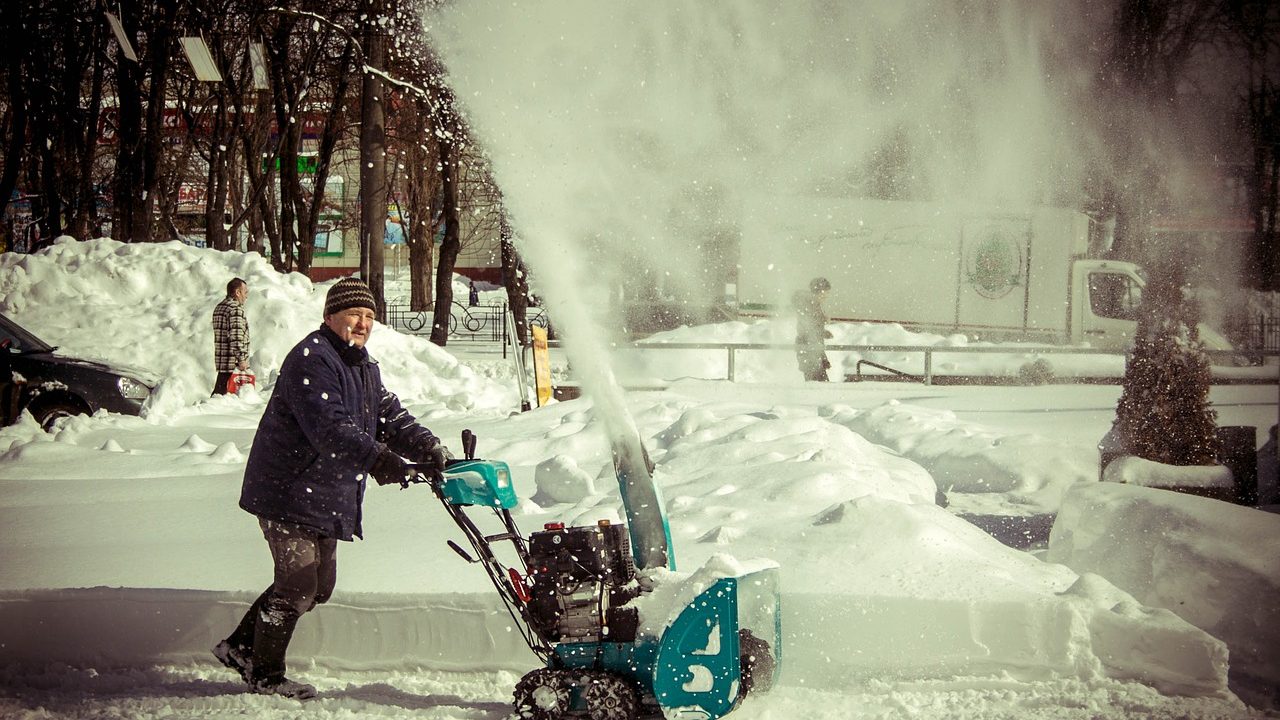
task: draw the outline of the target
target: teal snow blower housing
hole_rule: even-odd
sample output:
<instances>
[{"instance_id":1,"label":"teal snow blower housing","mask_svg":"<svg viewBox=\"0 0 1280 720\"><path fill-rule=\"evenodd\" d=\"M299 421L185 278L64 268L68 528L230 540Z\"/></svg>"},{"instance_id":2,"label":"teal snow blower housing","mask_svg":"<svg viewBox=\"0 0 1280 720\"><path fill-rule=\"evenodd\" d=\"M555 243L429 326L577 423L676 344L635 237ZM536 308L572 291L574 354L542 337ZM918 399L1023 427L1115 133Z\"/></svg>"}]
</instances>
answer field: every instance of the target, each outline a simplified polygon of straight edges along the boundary
<instances>
[{"instance_id":1,"label":"teal snow blower housing","mask_svg":"<svg viewBox=\"0 0 1280 720\"><path fill-rule=\"evenodd\" d=\"M629 525L621 526L603 520L592 526L569 527L553 522L525 539L510 516L518 501L506 463L474 459L475 434L463 431L464 460L451 461L442 478L427 478L478 557L449 540L450 547L467 561L483 565L529 646L545 665L524 675L514 690L516 716L530 720L569 718L619 720L658 715L668 718L713 719L727 715L748 693L768 690L777 675L780 660L779 591L776 567L735 574L723 571L676 579L672 557L669 530L645 454L615 450L615 464ZM481 508L492 509L504 531L487 535L480 531L467 512ZM506 565L494 553L495 544L509 543L515 559Z\"/></svg>"}]
</instances>

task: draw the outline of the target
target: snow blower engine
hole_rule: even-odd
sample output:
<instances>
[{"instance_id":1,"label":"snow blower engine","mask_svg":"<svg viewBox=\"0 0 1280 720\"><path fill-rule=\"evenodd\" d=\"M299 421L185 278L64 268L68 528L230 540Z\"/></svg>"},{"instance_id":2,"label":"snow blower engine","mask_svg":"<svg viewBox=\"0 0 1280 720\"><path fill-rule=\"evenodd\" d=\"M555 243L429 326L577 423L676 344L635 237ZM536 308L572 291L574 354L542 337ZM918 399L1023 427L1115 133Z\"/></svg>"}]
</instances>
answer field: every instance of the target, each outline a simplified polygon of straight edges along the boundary
<instances>
[{"instance_id":1,"label":"snow blower engine","mask_svg":"<svg viewBox=\"0 0 1280 720\"><path fill-rule=\"evenodd\" d=\"M507 463L474 458L476 436L468 430L461 435L465 459L451 461L440 480L423 475L466 537L471 551L450 540L448 545L467 562L482 564L527 643L545 666L525 674L514 690L516 716L528 720L590 719L615 720L649 717L715 719L732 711L748 693L767 691L778 671L780 656L779 598L776 567L743 574L705 578L690 587L669 587L657 593L649 568L675 569L669 553L670 533L642 446L638 453L615 443L615 464L628 525L601 520L596 525L571 527L551 522L525 539L509 512L518 504ZM493 510L501 530L493 535L482 532L467 513L478 508ZM507 564L496 556L495 545L509 548Z\"/></svg>"}]
</instances>

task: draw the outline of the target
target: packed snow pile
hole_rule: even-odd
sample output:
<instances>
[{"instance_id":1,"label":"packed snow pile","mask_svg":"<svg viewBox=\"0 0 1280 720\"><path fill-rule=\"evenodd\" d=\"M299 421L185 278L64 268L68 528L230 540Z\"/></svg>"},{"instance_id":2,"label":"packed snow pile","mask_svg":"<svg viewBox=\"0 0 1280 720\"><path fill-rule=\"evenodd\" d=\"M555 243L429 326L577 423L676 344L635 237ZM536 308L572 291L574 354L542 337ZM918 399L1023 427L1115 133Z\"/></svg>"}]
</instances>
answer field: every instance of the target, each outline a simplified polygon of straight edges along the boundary
<instances>
[{"instance_id":1,"label":"packed snow pile","mask_svg":"<svg viewBox=\"0 0 1280 720\"><path fill-rule=\"evenodd\" d=\"M1135 456L1126 455L1116 458L1107 464L1103 473L1103 481L1159 488L1193 488L1231 490L1235 486L1231 470L1223 465L1197 466L1173 466L1155 462Z\"/></svg>"},{"instance_id":2,"label":"packed snow pile","mask_svg":"<svg viewBox=\"0 0 1280 720\"><path fill-rule=\"evenodd\" d=\"M1063 494L1076 483L1096 481L1097 452L1033 433L1013 433L959 422L953 412L932 410L891 400L869 411L858 412L845 408L832 408L832 418L872 442L888 446L925 468L947 497L954 512L973 514L1026 514L1051 513L1059 506Z\"/></svg>"},{"instance_id":3,"label":"packed snow pile","mask_svg":"<svg viewBox=\"0 0 1280 720\"><path fill-rule=\"evenodd\" d=\"M294 344L321 323L325 294L331 283L314 284L300 273L279 274L262 255L193 248L178 242L125 244L106 238L80 242L62 236L50 247L34 254L0 254L0 310L65 354L117 365L143 368L162 379L147 408L147 416L159 421L180 407L208 398L214 381L211 312L226 295L226 283L236 276L247 281L250 293L245 308L251 335L250 364L260 387L271 385L284 357ZM514 384L505 388L475 374L424 338L398 334L383 327L373 333L368 346L400 398L417 413L493 409L476 405L476 399L504 396L504 407L518 407Z\"/></svg>"},{"instance_id":4,"label":"packed snow pile","mask_svg":"<svg viewBox=\"0 0 1280 720\"><path fill-rule=\"evenodd\" d=\"M1063 564L1080 573L1099 573L1149 607L1166 608L1225 642L1230 650L1233 671L1258 679L1274 688L1280 685L1280 568L1280 515L1205 498L1128 484L1102 483L1075 488L1067 495L1054 526L1046 561Z\"/></svg>"}]
</instances>

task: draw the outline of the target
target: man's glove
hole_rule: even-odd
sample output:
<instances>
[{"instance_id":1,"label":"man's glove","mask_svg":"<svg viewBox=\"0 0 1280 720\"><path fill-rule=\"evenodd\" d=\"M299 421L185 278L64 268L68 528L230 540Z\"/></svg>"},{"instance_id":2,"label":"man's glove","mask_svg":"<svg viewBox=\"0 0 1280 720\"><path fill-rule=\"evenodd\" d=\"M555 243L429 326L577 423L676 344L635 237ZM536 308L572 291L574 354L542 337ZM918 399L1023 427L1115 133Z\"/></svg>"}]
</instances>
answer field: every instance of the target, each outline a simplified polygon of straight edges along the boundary
<instances>
[{"instance_id":1,"label":"man's glove","mask_svg":"<svg viewBox=\"0 0 1280 720\"><path fill-rule=\"evenodd\" d=\"M420 464L421 467L431 474L435 481L439 482L443 481L443 473L449 461L455 458L446 447L438 442L438 440L426 453Z\"/></svg>"},{"instance_id":2,"label":"man's glove","mask_svg":"<svg viewBox=\"0 0 1280 720\"><path fill-rule=\"evenodd\" d=\"M414 443L411 456L416 458L419 463L429 464L434 462L441 450L446 461L455 459L451 452L441 442L438 436L428 435L427 437ZM442 461L438 466L442 470L444 466Z\"/></svg>"},{"instance_id":3,"label":"man's glove","mask_svg":"<svg viewBox=\"0 0 1280 720\"><path fill-rule=\"evenodd\" d=\"M379 453L370 471L378 485L386 485L398 482L404 488L412 481L416 474L401 457L390 450L384 447Z\"/></svg>"}]
</instances>

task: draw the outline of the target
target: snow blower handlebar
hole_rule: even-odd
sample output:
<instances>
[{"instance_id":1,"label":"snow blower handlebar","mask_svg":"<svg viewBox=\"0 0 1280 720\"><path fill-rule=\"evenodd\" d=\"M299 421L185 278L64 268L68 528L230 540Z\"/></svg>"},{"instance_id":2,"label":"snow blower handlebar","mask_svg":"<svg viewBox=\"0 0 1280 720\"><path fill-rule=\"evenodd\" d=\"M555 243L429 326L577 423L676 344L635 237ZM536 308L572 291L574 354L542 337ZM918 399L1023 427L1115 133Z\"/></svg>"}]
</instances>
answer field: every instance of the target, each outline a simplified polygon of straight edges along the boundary
<instances>
[{"instance_id":1,"label":"snow blower handlebar","mask_svg":"<svg viewBox=\"0 0 1280 720\"><path fill-rule=\"evenodd\" d=\"M451 458L445 461L445 465L443 469L437 467L435 463L406 463L406 468L414 473L400 482L403 490L411 484L418 484L427 483L435 487L445 483L444 472L448 472L452 468L460 464L474 459L477 437L470 429L464 429L461 436L464 459Z\"/></svg>"},{"instance_id":2,"label":"snow blower handlebar","mask_svg":"<svg viewBox=\"0 0 1280 720\"><path fill-rule=\"evenodd\" d=\"M529 556L527 542L517 527L510 511L519 504L506 462L475 459L476 435L465 429L461 435L464 458L449 460L443 472L425 464L409 465L416 473L414 483L428 483L452 520L457 524L471 547L469 551L452 540L446 542L452 550L469 563L480 564L485 570L530 649L544 661L551 656L552 649L546 640L535 631L527 607L529 599L525 578L529 575ZM488 508L493 512L502 530L495 534L485 534L467 513L472 509ZM514 562L508 566L495 553L495 547L509 542Z\"/></svg>"}]
</instances>

